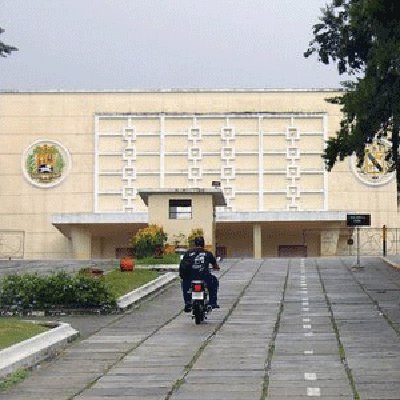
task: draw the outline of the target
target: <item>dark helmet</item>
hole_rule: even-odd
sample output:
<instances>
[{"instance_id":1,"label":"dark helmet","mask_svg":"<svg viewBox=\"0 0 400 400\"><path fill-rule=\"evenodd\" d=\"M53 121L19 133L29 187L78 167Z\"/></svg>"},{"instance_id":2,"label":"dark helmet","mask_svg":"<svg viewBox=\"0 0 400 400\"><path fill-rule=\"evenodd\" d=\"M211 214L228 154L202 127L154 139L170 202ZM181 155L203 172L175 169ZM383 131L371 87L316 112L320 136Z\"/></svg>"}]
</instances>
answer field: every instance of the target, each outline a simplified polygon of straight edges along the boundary
<instances>
[{"instance_id":1,"label":"dark helmet","mask_svg":"<svg viewBox=\"0 0 400 400\"><path fill-rule=\"evenodd\" d=\"M200 236L196 237L195 236L194 243L196 247L200 247L204 248L205 243L204 241L204 237Z\"/></svg>"}]
</instances>

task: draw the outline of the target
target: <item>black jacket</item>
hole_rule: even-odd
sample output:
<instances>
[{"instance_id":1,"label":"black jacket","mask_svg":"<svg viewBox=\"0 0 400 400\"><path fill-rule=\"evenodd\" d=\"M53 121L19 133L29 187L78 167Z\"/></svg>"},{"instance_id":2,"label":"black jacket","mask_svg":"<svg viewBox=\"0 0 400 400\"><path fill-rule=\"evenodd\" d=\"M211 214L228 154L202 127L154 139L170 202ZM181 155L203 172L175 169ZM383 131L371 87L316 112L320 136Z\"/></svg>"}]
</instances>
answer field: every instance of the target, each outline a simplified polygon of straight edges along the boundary
<instances>
[{"instance_id":1,"label":"black jacket","mask_svg":"<svg viewBox=\"0 0 400 400\"><path fill-rule=\"evenodd\" d=\"M217 261L212 253L202 248L194 248L185 252L179 266L179 274L181 279L189 278L196 279L202 279L203 275L210 274L209 265L217 266Z\"/></svg>"}]
</instances>

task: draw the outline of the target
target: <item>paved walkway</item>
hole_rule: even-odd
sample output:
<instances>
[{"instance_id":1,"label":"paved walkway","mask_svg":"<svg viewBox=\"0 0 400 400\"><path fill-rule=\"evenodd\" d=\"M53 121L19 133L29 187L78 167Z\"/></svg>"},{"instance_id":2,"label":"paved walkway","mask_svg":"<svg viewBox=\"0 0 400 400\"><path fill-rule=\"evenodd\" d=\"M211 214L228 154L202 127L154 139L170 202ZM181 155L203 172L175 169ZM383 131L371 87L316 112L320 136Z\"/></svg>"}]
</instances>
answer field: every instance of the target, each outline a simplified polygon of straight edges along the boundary
<instances>
[{"instance_id":1,"label":"paved walkway","mask_svg":"<svg viewBox=\"0 0 400 400\"><path fill-rule=\"evenodd\" d=\"M213 312L207 323L197 326L182 312L181 295L177 283L163 293L121 316L97 317L71 317L66 320L84 333L82 339L68 347L60 357L41 366L24 381L7 392L0 392L0 400L139 400L189 400L200 399L217 400L287 399L292 400L313 397L334 399L400 399L400 271L393 270L378 258L362 259L363 270L352 270L353 258L336 259L307 259L229 260L222 263L220 301L221 309Z\"/></svg>"}]
</instances>

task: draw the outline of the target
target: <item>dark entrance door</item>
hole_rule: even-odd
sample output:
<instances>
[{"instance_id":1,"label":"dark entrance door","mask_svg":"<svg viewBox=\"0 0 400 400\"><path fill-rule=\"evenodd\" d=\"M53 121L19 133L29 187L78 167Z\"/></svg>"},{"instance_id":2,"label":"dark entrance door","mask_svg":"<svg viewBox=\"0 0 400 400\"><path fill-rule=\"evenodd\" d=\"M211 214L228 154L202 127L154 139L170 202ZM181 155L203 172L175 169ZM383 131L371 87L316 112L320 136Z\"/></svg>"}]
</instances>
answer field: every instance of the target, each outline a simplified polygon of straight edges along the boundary
<instances>
[{"instance_id":1,"label":"dark entrance door","mask_svg":"<svg viewBox=\"0 0 400 400\"><path fill-rule=\"evenodd\" d=\"M116 259L120 259L124 257L134 257L135 253L133 248L117 248L116 247L115 252Z\"/></svg>"},{"instance_id":2,"label":"dark entrance door","mask_svg":"<svg viewBox=\"0 0 400 400\"><path fill-rule=\"evenodd\" d=\"M279 245L279 249L278 251L279 257L307 257L307 246L301 245Z\"/></svg>"}]
</instances>

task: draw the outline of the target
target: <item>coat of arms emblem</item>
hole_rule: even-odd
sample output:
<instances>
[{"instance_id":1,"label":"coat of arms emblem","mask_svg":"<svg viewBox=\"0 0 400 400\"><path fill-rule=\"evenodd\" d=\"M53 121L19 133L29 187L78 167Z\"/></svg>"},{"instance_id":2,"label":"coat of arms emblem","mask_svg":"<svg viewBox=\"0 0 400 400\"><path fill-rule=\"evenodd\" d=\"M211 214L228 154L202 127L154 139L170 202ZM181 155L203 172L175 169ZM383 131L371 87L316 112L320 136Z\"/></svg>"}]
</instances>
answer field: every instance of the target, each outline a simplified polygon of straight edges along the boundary
<instances>
[{"instance_id":1,"label":"coat of arms emblem","mask_svg":"<svg viewBox=\"0 0 400 400\"><path fill-rule=\"evenodd\" d=\"M394 177L394 173L391 169L387 157L388 152L392 146L386 139L375 139L370 143L366 144L364 152L363 164L359 165L358 159L354 154L352 158L352 163L353 171L356 173L357 177L365 183L371 185L381 185L389 182Z\"/></svg>"},{"instance_id":2,"label":"coat of arms emblem","mask_svg":"<svg viewBox=\"0 0 400 400\"><path fill-rule=\"evenodd\" d=\"M39 141L31 145L25 153L24 159L25 161L25 174L29 181L36 186L43 187L48 187L53 186L62 180L69 163L69 156L65 148L59 143L52 141Z\"/></svg>"}]
</instances>

